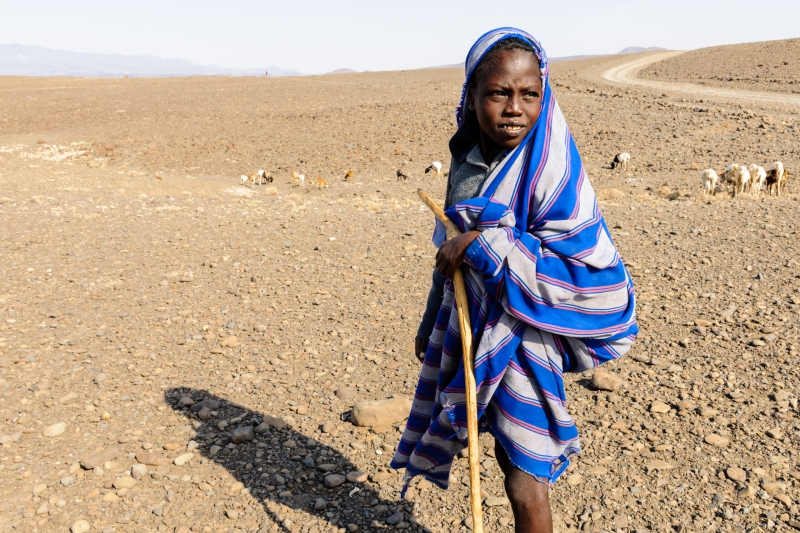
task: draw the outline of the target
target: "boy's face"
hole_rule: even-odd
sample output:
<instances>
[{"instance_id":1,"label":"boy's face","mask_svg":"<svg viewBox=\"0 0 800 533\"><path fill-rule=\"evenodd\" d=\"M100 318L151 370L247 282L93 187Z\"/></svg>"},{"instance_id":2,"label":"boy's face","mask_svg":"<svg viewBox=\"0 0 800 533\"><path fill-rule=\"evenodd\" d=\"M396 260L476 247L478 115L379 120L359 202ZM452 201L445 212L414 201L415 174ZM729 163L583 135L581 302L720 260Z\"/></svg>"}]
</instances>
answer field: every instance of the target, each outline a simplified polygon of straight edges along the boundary
<instances>
[{"instance_id":1,"label":"boy's face","mask_svg":"<svg viewBox=\"0 0 800 533\"><path fill-rule=\"evenodd\" d=\"M520 50L510 50L500 54L481 78L477 79L470 90L469 101L469 108L475 111L481 129L494 143L507 150L517 147L535 124L540 113L541 99L543 94L539 62L533 54Z\"/></svg>"}]
</instances>

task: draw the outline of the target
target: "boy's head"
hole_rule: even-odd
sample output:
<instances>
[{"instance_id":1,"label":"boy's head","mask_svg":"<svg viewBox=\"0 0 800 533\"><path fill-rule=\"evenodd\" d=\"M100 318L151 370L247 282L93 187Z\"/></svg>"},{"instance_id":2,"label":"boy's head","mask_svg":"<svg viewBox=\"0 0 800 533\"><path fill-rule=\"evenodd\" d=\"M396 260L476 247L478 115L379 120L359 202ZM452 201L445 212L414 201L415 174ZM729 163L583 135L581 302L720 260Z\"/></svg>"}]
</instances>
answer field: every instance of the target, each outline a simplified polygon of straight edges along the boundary
<instances>
[{"instance_id":1,"label":"boy's head","mask_svg":"<svg viewBox=\"0 0 800 533\"><path fill-rule=\"evenodd\" d=\"M540 112L543 93L541 73L539 60L533 48L524 40L514 37L500 41L487 52L478 65L472 77L467 95L467 103L469 111L474 111L484 137L502 150L510 150L519 145L537 121Z\"/></svg>"}]
</instances>

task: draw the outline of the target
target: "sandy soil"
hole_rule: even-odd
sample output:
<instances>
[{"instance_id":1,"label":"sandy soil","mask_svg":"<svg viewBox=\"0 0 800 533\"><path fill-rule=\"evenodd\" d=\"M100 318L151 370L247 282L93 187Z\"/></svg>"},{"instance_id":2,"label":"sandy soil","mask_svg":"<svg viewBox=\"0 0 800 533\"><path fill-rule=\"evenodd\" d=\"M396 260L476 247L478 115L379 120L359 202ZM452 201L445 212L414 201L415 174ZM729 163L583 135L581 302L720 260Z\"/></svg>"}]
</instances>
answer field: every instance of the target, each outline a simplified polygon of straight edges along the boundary
<instances>
[{"instance_id":1,"label":"sandy soil","mask_svg":"<svg viewBox=\"0 0 800 533\"><path fill-rule=\"evenodd\" d=\"M642 77L665 81L683 81L730 89L740 89L796 93L800 93L800 39L781 40L704 48L688 52L680 56L653 65L641 73Z\"/></svg>"},{"instance_id":2,"label":"sandy soil","mask_svg":"<svg viewBox=\"0 0 800 533\"><path fill-rule=\"evenodd\" d=\"M374 428L354 427L349 416L355 402L410 395L419 369L410 349L433 267L432 218L413 193L420 186L441 198L446 183L422 172L434 157L448 165L447 145L460 88L460 71L443 70L275 79L92 80L0 78L0 270L0 531L60 532L69 530L202 532L463 531L467 515L466 460L455 465L453 487L446 493L421 482L400 501L401 475L387 469L403 421L391 420ZM612 233L637 285L641 337L629 355L603 368L623 380L616 392L594 389L587 374L567 378L570 409L581 429L584 451L552 491L558 531L770 531L800 526L798 511L798 328L797 197L794 181L782 197L732 199L723 190L709 201L700 196L699 169L781 159L795 176L797 107L755 103L751 106L613 85L596 77L618 59L606 58L554 64L553 85L577 140ZM489 498L485 512L488 531L513 531L513 517L503 499ZM487 497L502 497L502 475L484 438L483 487ZM271 170L275 182L251 190L239 186L240 173ZM610 171L609 162L621 150L633 154L629 170ZM289 183L294 170L308 175L305 187ZM322 176L330 186L319 191L308 182ZM412 177L397 181L398 168Z\"/></svg>"}]
</instances>

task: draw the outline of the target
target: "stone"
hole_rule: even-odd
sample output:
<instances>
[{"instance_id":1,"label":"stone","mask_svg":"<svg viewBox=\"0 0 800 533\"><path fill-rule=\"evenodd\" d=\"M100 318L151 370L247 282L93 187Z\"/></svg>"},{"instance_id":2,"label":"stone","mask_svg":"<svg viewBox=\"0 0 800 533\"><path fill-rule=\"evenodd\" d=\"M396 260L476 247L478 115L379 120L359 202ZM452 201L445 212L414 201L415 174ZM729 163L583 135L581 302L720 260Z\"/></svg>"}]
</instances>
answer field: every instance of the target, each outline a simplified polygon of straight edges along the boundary
<instances>
[{"instance_id":1,"label":"stone","mask_svg":"<svg viewBox=\"0 0 800 533\"><path fill-rule=\"evenodd\" d=\"M662 414L667 413L671 410L670 406L663 402L659 401L654 401L650 406L649 410L654 413L658 413Z\"/></svg>"},{"instance_id":2,"label":"stone","mask_svg":"<svg viewBox=\"0 0 800 533\"><path fill-rule=\"evenodd\" d=\"M114 502L119 501L119 497L116 493L112 492L105 493L102 499L103 502Z\"/></svg>"},{"instance_id":3,"label":"stone","mask_svg":"<svg viewBox=\"0 0 800 533\"><path fill-rule=\"evenodd\" d=\"M178 456L173 460L173 464L177 466L182 466L186 464L194 458L194 452L189 452Z\"/></svg>"},{"instance_id":4,"label":"stone","mask_svg":"<svg viewBox=\"0 0 800 533\"><path fill-rule=\"evenodd\" d=\"M491 496L486 498L485 498L483 503L488 507L504 506L509 505L509 499L506 497L501 497Z\"/></svg>"},{"instance_id":5,"label":"stone","mask_svg":"<svg viewBox=\"0 0 800 533\"><path fill-rule=\"evenodd\" d=\"M396 396L393 398L384 400L364 401L355 404L352 411L351 420L354 425L367 427L374 426L383 426L390 425L405 420L408 416L410 412L412 404L412 398L407 396Z\"/></svg>"},{"instance_id":6,"label":"stone","mask_svg":"<svg viewBox=\"0 0 800 533\"><path fill-rule=\"evenodd\" d=\"M779 402L782 401L788 401L791 397L791 393L785 390L781 390L775 393L775 401Z\"/></svg>"},{"instance_id":7,"label":"stone","mask_svg":"<svg viewBox=\"0 0 800 533\"><path fill-rule=\"evenodd\" d=\"M592 384L596 389L610 391L618 391L624 384L623 379L619 377L604 371L598 370L592 376Z\"/></svg>"},{"instance_id":8,"label":"stone","mask_svg":"<svg viewBox=\"0 0 800 533\"><path fill-rule=\"evenodd\" d=\"M193 399L191 397L187 396L182 396L178 402L178 407L181 408L191 407L195 403Z\"/></svg>"},{"instance_id":9,"label":"stone","mask_svg":"<svg viewBox=\"0 0 800 533\"><path fill-rule=\"evenodd\" d=\"M79 398L78 394L74 392L69 392L58 400L59 405L68 405L77 402Z\"/></svg>"},{"instance_id":10,"label":"stone","mask_svg":"<svg viewBox=\"0 0 800 533\"><path fill-rule=\"evenodd\" d=\"M353 398L357 393L357 389L354 387L340 387L335 391L335 395L342 400L347 400Z\"/></svg>"},{"instance_id":11,"label":"stone","mask_svg":"<svg viewBox=\"0 0 800 533\"><path fill-rule=\"evenodd\" d=\"M46 437L53 438L61 436L66 430L67 424L64 422L59 422L44 428L42 434Z\"/></svg>"},{"instance_id":12,"label":"stone","mask_svg":"<svg viewBox=\"0 0 800 533\"><path fill-rule=\"evenodd\" d=\"M777 440L782 440L784 436L783 430L779 427L775 427L775 428L770 429L765 432L767 436Z\"/></svg>"},{"instance_id":13,"label":"stone","mask_svg":"<svg viewBox=\"0 0 800 533\"><path fill-rule=\"evenodd\" d=\"M282 445L283 447L291 449L297 448L297 444L296 441L290 439L283 442Z\"/></svg>"},{"instance_id":14,"label":"stone","mask_svg":"<svg viewBox=\"0 0 800 533\"><path fill-rule=\"evenodd\" d=\"M567 483L570 485L575 486L579 485L582 481L582 477L581 474L577 473L573 473L567 477Z\"/></svg>"},{"instance_id":15,"label":"stone","mask_svg":"<svg viewBox=\"0 0 800 533\"><path fill-rule=\"evenodd\" d=\"M253 426L242 426L235 428L232 432L231 440L235 444L240 444L240 443L252 441L255 437Z\"/></svg>"},{"instance_id":16,"label":"stone","mask_svg":"<svg viewBox=\"0 0 800 533\"><path fill-rule=\"evenodd\" d=\"M378 472L370 476L370 480L374 483L379 483L386 480L390 478L392 474L388 472Z\"/></svg>"},{"instance_id":17,"label":"stone","mask_svg":"<svg viewBox=\"0 0 800 533\"><path fill-rule=\"evenodd\" d=\"M287 423L281 418L279 418L264 414L263 417L263 423L264 423L276 429L283 429L287 427Z\"/></svg>"},{"instance_id":18,"label":"stone","mask_svg":"<svg viewBox=\"0 0 800 533\"><path fill-rule=\"evenodd\" d=\"M646 470L648 474L653 471L659 470L658 471L671 469L676 467L671 464L663 460L656 459L652 460L645 465Z\"/></svg>"},{"instance_id":19,"label":"stone","mask_svg":"<svg viewBox=\"0 0 800 533\"><path fill-rule=\"evenodd\" d=\"M363 483L367 481L368 477L366 473L361 471L353 471L346 474L346 481L353 483Z\"/></svg>"},{"instance_id":20,"label":"stone","mask_svg":"<svg viewBox=\"0 0 800 533\"><path fill-rule=\"evenodd\" d=\"M738 467L728 467L725 472L726 476L731 480L736 482L743 483L746 481L746 472L742 469Z\"/></svg>"},{"instance_id":21,"label":"stone","mask_svg":"<svg viewBox=\"0 0 800 533\"><path fill-rule=\"evenodd\" d=\"M337 487L341 485L345 482L345 476L337 474L330 474L325 477L323 481L325 486L329 488L333 488Z\"/></svg>"},{"instance_id":22,"label":"stone","mask_svg":"<svg viewBox=\"0 0 800 533\"><path fill-rule=\"evenodd\" d=\"M60 483L64 486L70 486L74 484L75 484L76 480L74 477L70 476L65 476L61 478Z\"/></svg>"},{"instance_id":23,"label":"stone","mask_svg":"<svg viewBox=\"0 0 800 533\"><path fill-rule=\"evenodd\" d=\"M34 487L32 491L34 495L38 495L47 490L47 485L45 484L39 484Z\"/></svg>"},{"instance_id":24,"label":"stone","mask_svg":"<svg viewBox=\"0 0 800 533\"><path fill-rule=\"evenodd\" d=\"M208 407L204 407L199 411L197 413L197 417L201 420L205 421L210 419L211 417L212 419L212 411Z\"/></svg>"},{"instance_id":25,"label":"stone","mask_svg":"<svg viewBox=\"0 0 800 533\"><path fill-rule=\"evenodd\" d=\"M113 487L118 490L123 489L130 489L134 487L137 483L136 479L130 476L124 476L117 479L113 482Z\"/></svg>"},{"instance_id":26,"label":"stone","mask_svg":"<svg viewBox=\"0 0 800 533\"><path fill-rule=\"evenodd\" d=\"M141 451L137 452L135 457L138 462L145 465L158 467L162 466L166 466L170 465L172 461L168 458L164 456L154 453Z\"/></svg>"},{"instance_id":27,"label":"stone","mask_svg":"<svg viewBox=\"0 0 800 533\"><path fill-rule=\"evenodd\" d=\"M771 496L775 496L776 494L785 492L787 485L783 483L779 482L772 482L770 483L764 483L760 486L765 492Z\"/></svg>"},{"instance_id":28,"label":"stone","mask_svg":"<svg viewBox=\"0 0 800 533\"><path fill-rule=\"evenodd\" d=\"M682 400L677 403L678 408L681 412L694 410L698 406L691 400Z\"/></svg>"},{"instance_id":29,"label":"stone","mask_svg":"<svg viewBox=\"0 0 800 533\"><path fill-rule=\"evenodd\" d=\"M120 452L119 448L113 447L102 451L89 454L81 459L80 463L83 468L87 470L92 470L101 466L108 461L112 461L118 457Z\"/></svg>"},{"instance_id":30,"label":"stone","mask_svg":"<svg viewBox=\"0 0 800 533\"><path fill-rule=\"evenodd\" d=\"M136 480L140 479L147 475L148 470L146 464L134 464L131 468L131 476Z\"/></svg>"},{"instance_id":31,"label":"stone","mask_svg":"<svg viewBox=\"0 0 800 533\"><path fill-rule=\"evenodd\" d=\"M695 326L701 327L710 328L713 326L712 322L702 319L695 319L694 322Z\"/></svg>"},{"instance_id":32,"label":"stone","mask_svg":"<svg viewBox=\"0 0 800 533\"><path fill-rule=\"evenodd\" d=\"M233 520L237 520L239 517L239 512L233 509L229 509L225 511L226 516L230 519Z\"/></svg>"},{"instance_id":33,"label":"stone","mask_svg":"<svg viewBox=\"0 0 800 533\"><path fill-rule=\"evenodd\" d=\"M199 413L205 406L212 411L216 411L222 406L222 402L218 400L207 399L202 401L195 403L190 407L190 411L194 413Z\"/></svg>"},{"instance_id":34,"label":"stone","mask_svg":"<svg viewBox=\"0 0 800 533\"><path fill-rule=\"evenodd\" d=\"M391 515L386 519L386 523L390 525L396 525L401 524L399 523L403 521L404 516L402 512L398 512Z\"/></svg>"},{"instance_id":35,"label":"stone","mask_svg":"<svg viewBox=\"0 0 800 533\"><path fill-rule=\"evenodd\" d=\"M314 509L318 511L323 510L326 508L327 504L326 500L322 498L316 498L314 505Z\"/></svg>"},{"instance_id":36,"label":"stone","mask_svg":"<svg viewBox=\"0 0 800 533\"><path fill-rule=\"evenodd\" d=\"M336 427L336 425L333 421L329 420L326 420L322 425L322 432L330 434L334 432Z\"/></svg>"},{"instance_id":37,"label":"stone","mask_svg":"<svg viewBox=\"0 0 800 533\"><path fill-rule=\"evenodd\" d=\"M71 533L87 533L90 529L90 524L85 520L78 520L72 524L70 529Z\"/></svg>"},{"instance_id":38,"label":"stone","mask_svg":"<svg viewBox=\"0 0 800 533\"><path fill-rule=\"evenodd\" d=\"M703 439L706 443L713 446L722 448L727 447L730 442L728 438L715 434L709 434Z\"/></svg>"}]
</instances>

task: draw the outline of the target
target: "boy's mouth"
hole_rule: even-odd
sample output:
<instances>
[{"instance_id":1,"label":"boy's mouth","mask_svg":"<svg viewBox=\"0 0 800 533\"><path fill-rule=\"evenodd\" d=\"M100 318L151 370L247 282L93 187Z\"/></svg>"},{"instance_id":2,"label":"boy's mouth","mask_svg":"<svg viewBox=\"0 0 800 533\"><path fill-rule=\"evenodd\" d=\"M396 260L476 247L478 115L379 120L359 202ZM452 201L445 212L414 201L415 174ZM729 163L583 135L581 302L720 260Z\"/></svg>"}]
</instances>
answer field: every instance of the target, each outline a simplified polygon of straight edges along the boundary
<instances>
[{"instance_id":1,"label":"boy's mouth","mask_svg":"<svg viewBox=\"0 0 800 533\"><path fill-rule=\"evenodd\" d=\"M517 124L501 124L499 127L500 130L506 133L511 135L515 135L521 132L525 129L523 125Z\"/></svg>"}]
</instances>

